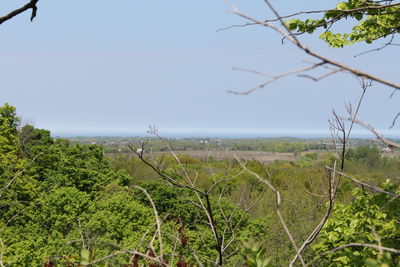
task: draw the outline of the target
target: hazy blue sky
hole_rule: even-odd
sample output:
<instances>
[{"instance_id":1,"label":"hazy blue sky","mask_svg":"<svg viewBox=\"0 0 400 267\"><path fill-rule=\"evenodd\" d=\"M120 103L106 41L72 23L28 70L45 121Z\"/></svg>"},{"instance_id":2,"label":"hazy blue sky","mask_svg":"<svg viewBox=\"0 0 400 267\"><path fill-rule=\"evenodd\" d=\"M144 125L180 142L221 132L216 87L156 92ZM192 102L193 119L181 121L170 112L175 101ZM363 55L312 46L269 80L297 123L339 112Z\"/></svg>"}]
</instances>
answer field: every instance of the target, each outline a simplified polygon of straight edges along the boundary
<instances>
[{"instance_id":1,"label":"hazy blue sky","mask_svg":"<svg viewBox=\"0 0 400 267\"><path fill-rule=\"evenodd\" d=\"M292 77L277 81L265 88L247 96L239 96L226 93L227 90L246 90L265 80L261 76L235 71L231 67L247 68L274 74L304 66L303 60L312 60L288 43L281 45L280 36L263 27L246 27L217 32L219 28L245 22L240 18L227 12L229 8L223 0L208 0L198 1L184 0L154 1L122 0L118 1L70 0L66 1L40 0L38 16L33 23L29 22L29 13L22 15L0 26L0 78L0 104L7 102L17 107L18 112L24 119L37 127L49 129L56 134L124 134L145 132L148 125L157 125L161 132L183 131L188 133L201 132L275 133L286 132L306 133L311 130L326 131L332 108L343 112L344 103L356 101L361 92L357 81L349 75L340 74L316 83L308 79ZM343 49L332 49L321 43L316 36L303 36L302 40L311 47L331 57L393 81L399 82L399 58L398 47L390 47L385 50L354 59L352 55L379 46L385 41L378 41L374 46L358 45ZM390 126L392 119L399 111L399 93L389 100L390 88L376 84L368 91L360 114L363 119L384 130ZM282 0L275 1L277 9L286 14L303 9L328 8L334 6L338 1L309 0L305 1ZM242 12L260 19L273 17L262 0L231 0ZM1 4L1 13L5 13L15 7L22 5L24 1L8 0ZM398 125L392 133L400 133Z\"/></svg>"}]
</instances>

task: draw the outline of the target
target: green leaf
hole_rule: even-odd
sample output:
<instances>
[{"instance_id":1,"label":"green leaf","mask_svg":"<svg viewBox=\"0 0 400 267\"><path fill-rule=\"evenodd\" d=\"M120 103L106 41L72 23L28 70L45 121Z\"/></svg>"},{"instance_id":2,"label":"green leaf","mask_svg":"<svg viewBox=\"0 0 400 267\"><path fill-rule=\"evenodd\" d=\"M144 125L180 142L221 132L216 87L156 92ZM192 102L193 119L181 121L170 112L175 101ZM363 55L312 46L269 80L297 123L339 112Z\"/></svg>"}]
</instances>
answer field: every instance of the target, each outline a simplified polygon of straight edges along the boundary
<instances>
[{"instance_id":1,"label":"green leaf","mask_svg":"<svg viewBox=\"0 0 400 267\"><path fill-rule=\"evenodd\" d=\"M288 20L286 23L286 24L291 31L292 29L292 31L297 29L298 25L298 20L296 19L290 19L292 20Z\"/></svg>"},{"instance_id":2,"label":"green leaf","mask_svg":"<svg viewBox=\"0 0 400 267\"><path fill-rule=\"evenodd\" d=\"M362 20L363 16L363 14L361 13L357 13L356 15L355 13L355 17L358 21Z\"/></svg>"},{"instance_id":3,"label":"green leaf","mask_svg":"<svg viewBox=\"0 0 400 267\"><path fill-rule=\"evenodd\" d=\"M347 8L347 4L345 2L341 2L337 4L336 7L337 10L346 10Z\"/></svg>"},{"instance_id":4,"label":"green leaf","mask_svg":"<svg viewBox=\"0 0 400 267\"><path fill-rule=\"evenodd\" d=\"M346 256L343 256L336 258L332 261L340 262L346 265L349 263L349 258Z\"/></svg>"}]
</instances>

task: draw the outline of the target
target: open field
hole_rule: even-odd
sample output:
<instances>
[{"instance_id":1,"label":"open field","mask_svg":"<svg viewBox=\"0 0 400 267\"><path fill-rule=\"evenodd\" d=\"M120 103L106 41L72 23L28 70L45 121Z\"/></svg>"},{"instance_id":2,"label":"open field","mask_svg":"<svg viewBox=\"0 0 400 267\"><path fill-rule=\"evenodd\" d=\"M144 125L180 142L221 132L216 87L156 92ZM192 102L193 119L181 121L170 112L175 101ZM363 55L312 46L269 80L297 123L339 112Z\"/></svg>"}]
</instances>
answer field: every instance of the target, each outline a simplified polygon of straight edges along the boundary
<instances>
[{"instance_id":1,"label":"open field","mask_svg":"<svg viewBox=\"0 0 400 267\"><path fill-rule=\"evenodd\" d=\"M187 155L196 158L204 160L211 157L217 160L233 159L236 156L244 160L255 160L264 163L270 163L276 160L285 160L294 161L298 159L298 157L294 156L293 153L280 153L274 152L252 151L221 151L216 150L210 151L203 151L194 150L190 151L173 151L178 155ZM112 158L122 155L132 157L136 157L135 153L106 153L106 156ZM170 154L170 152L154 152L155 155L166 155Z\"/></svg>"}]
</instances>

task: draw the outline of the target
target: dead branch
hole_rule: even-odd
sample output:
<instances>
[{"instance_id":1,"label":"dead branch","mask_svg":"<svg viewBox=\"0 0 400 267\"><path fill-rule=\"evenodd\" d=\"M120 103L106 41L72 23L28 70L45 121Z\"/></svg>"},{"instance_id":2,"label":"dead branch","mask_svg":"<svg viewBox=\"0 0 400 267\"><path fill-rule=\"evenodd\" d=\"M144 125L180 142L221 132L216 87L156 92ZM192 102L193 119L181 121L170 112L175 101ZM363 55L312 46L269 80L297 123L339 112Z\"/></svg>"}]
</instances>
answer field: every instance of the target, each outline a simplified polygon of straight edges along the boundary
<instances>
[{"instance_id":1,"label":"dead branch","mask_svg":"<svg viewBox=\"0 0 400 267\"><path fill-rule=\"evenodd\" d=\"M157 226L157 232L159 241L160 251L160 257L162 260L163 256L163 247L161 231L161 221L158 215L158 213L155 205L151 197L147 191L143 188L139 186L133 186L136 188L142 191L146 196L149 200L152 206L156 222Z\"/></svg>"},{"instance_id":2,"label":"dead branch","mask_svg":"<svg viewBox=\"0 0 400 267\"><path fill-rule=\"evenodd\" d=\"M400 195L399 195L395 193L386 191L378 187L362 182L344 173L333 169L333 168L326 166L325 168L328 170L335 172L343 177L347 178L354 182L355 183L360 185L363 187L367 188L372 191L389 195L398 198L396 197L400 197Z\"/></svg>"},{"instance_id":3,"label":"dead branch","mask_svg":"<svg viewBox=\"0 0 400 267\"><path fill-rule=\"evenodd\" d=\"M322 75L318 77L314 77L309 75L303 74L298 74L297 76L299 77L308 78L316 82L326 78L335 74L342 71L341 69L336 69L338 70L334 70Z\"/></svg>"},{"instance_id":4,"label":"dead branch","mask_svg":"<svg viewBox=\"0 0 400 267\"><path fill-rule=\"evenodd\" d=\"M323 253L320 255L318 256L323 256L328 254L333 253L339 250L350 247L365 247L374 248L380 250L386 251L397 254L400 254L400 250L392 248L385 247L378 245L371 244L355 243L351 243L344 245L340 246L328 251Z\"/></svg>"},{"instance_id":5,"label":"dead branch","mask_svg":"<svg viewBox=\"0 0 400 267\"><path fill-rule=\"evenodd\" d=\"M386 48L386 47L391 46L400 46L400 44L393 43L393 42L395 35L396 34L392 34L391 39L386 43L382 46L378 48L373 49L362 52L358 54L354 55L354 57L356 57L373 52L376 52Z\"/></svg>"},{"instance_id":6,"label":"dead branch","mask_svg":"<svg viewBox=\"0 0 400 267\"><path fill-rule=\"evenodd\" d=\"M223 262L223 254L220 237L214 219L213 211L209 197L209 191L202 191L195 187L195 181L192 180L180 160L172 149L168 141L159 134L158 129L154 126L150 126L148 133L153 134L159 138L167 147L169 151L177 162L179 167L183 173L183 176L179 175L179 177L185 179L187 184L180 183L176 181L167 174L159 164L156 160L153 164L143 157L145 148L143 143L141 149L135 149L131 145L130 148L133 152L137 154L140 159L147 165L153 169L160 177L164 179L172 185L177 187L184 188L188 189L194 192L200 207L203 209L208 220L208 224L213 234L216 244L216 248L218 255L215 264L221 266ZM203 201L201 197L205 197L205 202Z\"/></svg>"},{"instance_id":7,"label":"dead branch","mask_svg":"<svg viewBox=\"0 0 400 267\"><path fill-rule=\"evenodd\" d=\"M400 115L400 113L398 113L393 120L392 125L388 128L391 129L394 127L394 126L396 122Z\"/></svg>"},{"instance_id":8,"label":"dead branch","mask_svg":"<svg viewBox=\"0 0 400 267\"><path fill-rule=\"evenodd\" d=\"M1 267L5 267L3 263L3 255L5 250L5 246L1 237L0 238L0 243L1 247L0 254L0 265Z\"/></svg>"},{"instance_id":9,"label":"dead branch","mask_svg":"<svg viewBox=\"0 0 400 267\"><path fill-rule=\"evenodd\" d=\"M0 24L4 23L4 22L9 20L18 15L30 9L32 10L32 12L30 20L33 21L33 20L36 16L37 12L37 6L36 6L39 0L31 0L30 2L26 4L22 7L14 10L7 14L1 17L0 18Z\"/></svg>"},{"instance_id":10,"label":"dead branch","mask_svg":"<svg viewBox=\"0 0 400 267\"><path fill-rule=\"evenodd\" d=\"M372 133L383 143L389 146L390 147L400 148L400 144L393 142L387 139L371 125L367 123L362 120L357 116L354 120L354 122L358 124L368 130ZM350 120L347 118L343 118L348 120Z\"/></svg>"},{"instance_id":11,"label":"dead branch","mask_svg":"<svg viewBox=\"0 0 400 267\"><path fill-rule=\"evenodd\" d=\"M280 192L267 180L263 179L256 173L248 169L244 163L236 156L235 157L238 162L242 167L247 172L252 175L258 180L266 185L271 190L275 193L276 197L276 212L280 222L286 233L292 245L296 252L299 251L298 247L293 237L288 228L280 211L281 205L281 199ZM298 256L296 255L300 260L303 266L306 266L304 261L301 255L299 254Z\"/></svg>"},{"instance_id":12,"label":"dead branch","mask_svg":"<svg viewBox=\"0 0 400 267\"><path fill-rule=\"evenodd\" d=\"M261 75L266 76L271 78L271 79L251 89L241 92L229 90L227 92L234 94L241 95L247 95L258 89L262 88L275 81L284 77L301 72L303 72L311 70L316 68L326 63L322 62L321 62L319 63L314 64L311 66L305 67L293 70L283 73L276 75L270 75L259 72L252 70L237 68L232 68L235 70L250 72Z\"/></svg>"},{"instance_id":13,"label":"dead branch","mask_svg":"<svg viewBox=\"0 0 400 267\"><path fill-rule=\"evenodd\" d=\"M335 172L331 172L328 176L329 188L329 195L328 193L329 200L329 204L327 209L321 221L308 237L303 243L299 249L297 249L297 252L295 256L290 263L289 266L293 266L297 259L301 254L304 249L315 240L321 230L327 221L332 211L334 205L337 189L339 184L337 181L335 185ZM334 164L334 168L332 169L336 169L336 162Z\"/></svg>"}]
</instances>

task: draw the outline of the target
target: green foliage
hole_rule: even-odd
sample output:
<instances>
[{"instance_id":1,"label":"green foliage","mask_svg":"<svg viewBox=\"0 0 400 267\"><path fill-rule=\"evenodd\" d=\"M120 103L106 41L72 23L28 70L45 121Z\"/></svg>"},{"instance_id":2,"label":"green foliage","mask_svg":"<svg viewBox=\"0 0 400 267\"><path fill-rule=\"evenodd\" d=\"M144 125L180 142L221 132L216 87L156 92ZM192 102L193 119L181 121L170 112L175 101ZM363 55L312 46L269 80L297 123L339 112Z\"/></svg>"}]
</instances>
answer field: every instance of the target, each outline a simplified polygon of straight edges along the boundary
<instances>
[{"instance_id":1,"label":"green foliage","mask_svg":"<svg viewBox=\"0 0 400 267\"><path fill-rule=\"evenodd\" d=\"M20 119L16 115L16 109L8 104L6 103L4 106L0 107L0 159L3 160L7 159L9 156L18 152L18 144L17 127L19 123Z\"/></svg>"},{"instance_id":2,"label":"green foliage","mask_svg":"<svg viewBox=\"0 0 400 267\"><path fill-rule=\"evenodd\" d=\"M354 149L349 149L346 153L346 160L366 164L366 165L371 167L372 168L376 168L380 166L381 162L381 156L379 150L376 146L361 146Z\"/></svg>"},{"instance_id":3,"label":"green foliage","mask_svg":"<svg viewBox=\"0 0 400 267\"><path fill-rule=\"evenodd\" d=\"M204 259L215 260L217 256L216 243L204 210L193 204L199 200L190 190L173 187L159 180L156 174L140 160L119 155L109 162L100 146L71 143L67 140L51 138L50 132L27 125L17 130L18 118L13 107L6 105L0 108L1 133L0 153L0 236L4 244L3 263L12 266L39 266L45 263L61 266L85 264L125 248L134 249L147 253L149 244L156 231L154 214L148 198L139 190L134 189L132 185L140 185L148 191L156 205L161 222L164 252L167 257L175 251L176 256L170 264L175 265L179 261L197 265L193 249L205 266L209 263ZM256 178L248 173L235 176L243 170L237 162L229 160L223 161L214 160L202 161L189 156L178 157L189 175L196 178L196 185L199 190L206 190L216 181L221 181L213 190L209 198L217 231L227 242L236 237L225 253L233 255L223 260L226 266L283 266L294 252L275 214L275 196ZM295 240L304 240L319 220L325 209L323 200L313 195L321 186L321 178L325 177L326 156L320 153L299 153L312 147L299 142L268 142L255 139L241 144L253 150L258 145L280 150L295 149L301 156L297 162L279 161L267 165L254 161L247 161L247 167L269 181L280 191L283 202L281 211ZM384 195L372 195L356 189L355 200L352 204L347 194L353 186L349 181L342 181L334 215L324 229L319 244L315 246L315 252L320 253L347 242L361 242L376 244L379 237L383 245L395 248L399 245L399 199L391 201ZM400 173L399 159L382 157L376 147L359 147L348 151L346 158L346 170L359 179L363 178L379 180L384 176L398 178ZM382 266L398 262L398 258L389 254L380 253L371 248L349 248L327 255L320 260L328 265L341 266L352 263L374 266ZM182 169L171 156L164 156L163 166L172 177L182 183ZM103 261L104 265L117 266L131 264L132 255L122 254ZM392 183L384 183L384 189L392 192L397 189ZM157 251L160 244L157 237L152 244ZM244 210L252 204L257 203L252 210ZM242 250L240 245L254 239L254 243L248 242ZM139 263L148 264L144 259Z\"/></svg>"},{"instance_id":4,"label":"green foliage","mask_svg":"<svg viewBox=\"0 0 400 267\"><path fill-rule=\"evenodd\" d=\"M253 240L250 241L245 243L244 244L244 254L246 259L245 260L248 267L267 267L274 266L269 262L271 262L271 258L267 258L265 254L266 254L266 249L261 247L259 243L258 243Z\"/></svg>"},{"instance_id":5,"label":"green foliage","mask_svg":"<svg viewBox=\"0 0 400 267\"><path fill-rule=\"evenodd\" d=\"M336 204L334 211L327 223L324 227L320 235L320 242L312 247L317 255L337 247L351 243L371 244L400 249L400 226L397 220L399 217L400 199L393 200L390 196L380 194L376 195L369 193L360 189L355 189L353 194L355 198L353 203L345 205L341 204ZM384 263L388 260L388 255L380 253L377 249L366 247L349 247L326 255L322 257L324 265L331 266L361 266L367 264L370 266L382 266L377 264ZM393 191L396 187L387 180L382 186L383 190Z\"/></svg>"},{"instance_id":6,"label":"green foliage","mask_svg":"<svg viewBox=\"0 0 400 267\"><path fill-rule=\"evenodd\" d=\"M333 47L341 47L363 41L369 44L378 39L387 37L389 35L399 33L400 25L400 14L398 6L386 7L379 1L348 0L338 3L334 9L326 11L322 17L318 19L313 19L309 18L303 21L299 19L291 19L285 22L290 30L300 33L307 33L311 34L319 28L323 28L324 32L320 34L320 38ZM339 21L349 19L354 19L354 26L350 32L346 33L335 33L330 30L332 26Z\"/></svg>"},{"instance_id":7,"label":"green foliage","mask_svg":"<svg viewBox=\"0 0 400 267\"><path fill-rule=\"evenodd\" d=\"M26 125L20 129L18 136L20 143L20 147L22 152L24 156L31 159L37 155L40 149L44 146L49 146L54 144L54 140L50 135L50 131L45 130L41 129L37 129L30 125Z\"/></svg>"}]
</instances>

